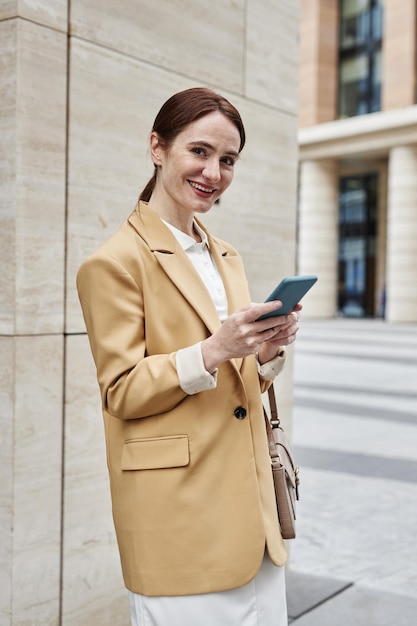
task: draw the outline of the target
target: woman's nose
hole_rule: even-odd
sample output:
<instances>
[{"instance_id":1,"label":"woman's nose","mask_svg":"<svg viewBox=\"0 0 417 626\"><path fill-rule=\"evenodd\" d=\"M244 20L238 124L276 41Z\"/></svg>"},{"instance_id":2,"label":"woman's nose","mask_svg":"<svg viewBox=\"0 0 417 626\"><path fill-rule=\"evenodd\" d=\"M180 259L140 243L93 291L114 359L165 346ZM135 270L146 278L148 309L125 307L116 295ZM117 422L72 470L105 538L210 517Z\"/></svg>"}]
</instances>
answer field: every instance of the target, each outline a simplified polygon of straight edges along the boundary
<instances>
[{"instance_id":1,"label":"woman's nose","mask_svg":"<svg viewBox=\"0 0 417 626\"><path fill-rule=\"evenodd\" d=\"M218 161L214 159L207 161L202 173L205 179L211 182L218 182L220 179L220 166Z\"/></svg>"}]
</instances>

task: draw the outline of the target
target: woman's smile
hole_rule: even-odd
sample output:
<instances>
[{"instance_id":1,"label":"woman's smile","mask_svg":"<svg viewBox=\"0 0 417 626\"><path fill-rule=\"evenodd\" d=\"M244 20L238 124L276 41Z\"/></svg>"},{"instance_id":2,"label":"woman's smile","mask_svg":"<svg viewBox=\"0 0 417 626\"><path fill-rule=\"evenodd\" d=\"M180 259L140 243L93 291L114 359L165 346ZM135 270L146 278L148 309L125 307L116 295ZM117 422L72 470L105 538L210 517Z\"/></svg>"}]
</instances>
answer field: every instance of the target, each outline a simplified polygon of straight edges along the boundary
<instances>
[{"instance_id":1,"label":"woman's smile","mask_svg":"<svg viewBox=\"0 0 417 626\"><path fill-rule=\"evenodd\" d=\"M197 193L202 193L204 197L205 196L209 196L215 192L215 190L216 189L207 187L200 183L195 182L191 180L188 180L189 184L195 189Z\"/></svg>"}]
</instances>

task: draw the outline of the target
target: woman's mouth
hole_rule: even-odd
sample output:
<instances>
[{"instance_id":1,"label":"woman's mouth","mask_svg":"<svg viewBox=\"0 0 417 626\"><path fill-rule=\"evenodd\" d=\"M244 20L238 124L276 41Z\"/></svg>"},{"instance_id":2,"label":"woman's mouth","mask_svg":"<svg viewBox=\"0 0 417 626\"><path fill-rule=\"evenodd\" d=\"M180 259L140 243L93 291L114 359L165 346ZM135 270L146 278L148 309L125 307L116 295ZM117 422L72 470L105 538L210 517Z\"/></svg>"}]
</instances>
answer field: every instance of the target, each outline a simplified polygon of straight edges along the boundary
<instances>
[{"instance_id":1,"label":"woman's mouth","mask_svg":"<svg viewBox=\"0 0 417 626\"><path fill-rule=\"evenodd\" d=\"M198 192L200 192L206 195L211 195L216 191L214 190L216 189L207 187L199 183L193 182L195 181L188 180L190 186Z\"/></svg>"}]
</instances>

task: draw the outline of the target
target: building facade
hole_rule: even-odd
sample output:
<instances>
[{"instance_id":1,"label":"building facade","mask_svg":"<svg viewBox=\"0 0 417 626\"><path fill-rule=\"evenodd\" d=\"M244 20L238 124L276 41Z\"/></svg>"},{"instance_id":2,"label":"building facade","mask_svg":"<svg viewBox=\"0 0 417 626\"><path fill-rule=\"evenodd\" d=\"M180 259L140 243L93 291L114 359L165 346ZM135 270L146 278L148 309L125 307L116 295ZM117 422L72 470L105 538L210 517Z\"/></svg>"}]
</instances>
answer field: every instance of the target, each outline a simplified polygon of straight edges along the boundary
<instances>
[{"instance_id":1,"label":"building facade","mask_svg":"<svg viewBox=\"0 0 417 626\"><path fill-rule=\"evenodd\" d=\"M129 622L127 596L123 585L111 514L99 392L75 286L75 275L82 260L119 227L133 209L140 191L153 172L146 142L155 116L163 102L176 91L195 86L209 86L229 98L240 109L247 131L247 144L237 166L234 183L206 221L211 230L237 247L244 257L254 301L264 299L280 278L295 271L299 2L292 0L119 0L0 0L0 373L0 626L125 626ZM291 415L291 364L280 379L283 417Z\"/></svg>"},{"instance_id":2,"label":"building facade","mask_svg":"<svg viewBox=\"0 0 417 626\"><path fill-rule=\"evenodd\" d=\"M298 265L299 273L318 273L319 281L308 297L308 312L311 317L331 317L337 314L352 317L383 317L389 321L417 322L417 153L416 46L417 1L412 0L301 0L299 148L299 238Z\"/></svg>"}]
</instances>

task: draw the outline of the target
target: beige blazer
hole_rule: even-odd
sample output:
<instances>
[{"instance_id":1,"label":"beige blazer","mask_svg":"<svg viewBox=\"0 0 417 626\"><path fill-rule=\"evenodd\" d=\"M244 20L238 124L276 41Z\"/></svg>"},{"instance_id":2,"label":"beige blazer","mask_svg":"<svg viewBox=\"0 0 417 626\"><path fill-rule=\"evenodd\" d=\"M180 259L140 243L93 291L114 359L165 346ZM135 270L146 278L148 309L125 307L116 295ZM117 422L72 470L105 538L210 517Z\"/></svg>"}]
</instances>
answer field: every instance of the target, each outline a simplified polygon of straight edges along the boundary
<instances>
[{"instance_id":1,"label":"beige blazer","mask_svg":"<svg viewBox=\"0 0 417 626\"><path fill-rule=\"evenodd\" d=\"M140 203L121 229L82 264L77 277L77 284L101 392L114 520L125 584L131 591L147 595L183 595L219 591L243 586L255 576L262 562L266 543L272 562L282 566L286 559L286 550L279 529L260 394L269 384L259 380L255 357L231 360L219 367L217 388L188 396L179 386L175 357L178 350L203 340L218 329L220 321L208 291L173 235L146 203ZM231 246L208 234L210 249L224 283L230 313L249 302L250 298L241 258Z\"/></svg>"}]
</instances>

